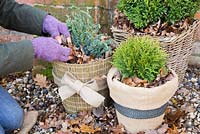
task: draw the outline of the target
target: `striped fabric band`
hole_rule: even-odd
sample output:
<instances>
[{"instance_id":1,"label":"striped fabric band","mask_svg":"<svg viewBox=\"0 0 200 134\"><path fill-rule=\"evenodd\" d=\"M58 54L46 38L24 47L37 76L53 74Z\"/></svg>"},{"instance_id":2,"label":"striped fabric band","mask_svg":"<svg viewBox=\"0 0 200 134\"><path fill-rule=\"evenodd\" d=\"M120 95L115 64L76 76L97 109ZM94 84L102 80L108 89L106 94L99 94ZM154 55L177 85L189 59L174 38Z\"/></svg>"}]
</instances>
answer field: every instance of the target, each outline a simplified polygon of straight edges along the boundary
<instances>
[{"instance_id":1,"label":"striped fabric band","mask_svg":"<svg viewBox=\"0 0 200 134\"><path fill-rule=\"evenodd\" d=\"M120 105L121 104L114 103L114 105L117 111L121 114L127 117L137 119L145 119L154 118L159 116L163 114L168 105L168 103L165 104L159 108L151 110L140 110L128 108Z\"/></svg>"}]
</instances>

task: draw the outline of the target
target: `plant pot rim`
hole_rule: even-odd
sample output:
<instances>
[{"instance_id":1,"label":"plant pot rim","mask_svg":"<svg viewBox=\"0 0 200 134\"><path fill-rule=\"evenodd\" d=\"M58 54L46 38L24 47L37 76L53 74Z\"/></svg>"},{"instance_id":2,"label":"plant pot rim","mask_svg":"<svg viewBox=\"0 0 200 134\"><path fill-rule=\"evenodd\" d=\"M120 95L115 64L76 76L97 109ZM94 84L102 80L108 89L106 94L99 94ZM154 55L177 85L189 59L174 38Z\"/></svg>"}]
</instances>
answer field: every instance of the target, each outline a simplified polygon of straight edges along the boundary
<instances>
[{"instance_id":1,"label":"plant pot rim","mask_svg":"<svg viewBox=\"0 0 200 134\"><path fill-rule=\"evenodd\" d=\"M161 85L154 87L149 88L143 87L132 87L124 83L123 83L120 81L116 79L112 79L112 83L113 82L117 84L119 84L125 87L132 88L135 90L137 89L140 90L144 89L147 90L147 89L151 90L155 90L155 89L163 86L167 84L168 83L169 83L175 79L179 80L178 79L178 76L175 72L174 70L170 69L169 69L172 73L174 77L173 78L172 80L168 81L165 83ZM113 67L109 70L114 72L112 74L114 75L112 77L118 72L120 71L116 68L114 67Z\"/></svg>"},{"instance_id":2,"label":"plant pot rim","mask_svg":"<svg viewBox=\"0 0 200 134\"><path fill-rule=\"evenodd\" d=\"M169 100L174 94L177 91L178 87L178 77L176 73L172 70L174 75L174 77L172 80L168 81L164 84L159 86L150 88L140 87L132 87L123 83L116 79L113 79L113 77L116 73L118 71L117 68L114 67L110 69L108 74L107 77L107 82L109 87L110 93L111 98L117 103L123 106L134 109L143 110L155 109L160 107L168 102Z\"/></svg>"}]
</instances>

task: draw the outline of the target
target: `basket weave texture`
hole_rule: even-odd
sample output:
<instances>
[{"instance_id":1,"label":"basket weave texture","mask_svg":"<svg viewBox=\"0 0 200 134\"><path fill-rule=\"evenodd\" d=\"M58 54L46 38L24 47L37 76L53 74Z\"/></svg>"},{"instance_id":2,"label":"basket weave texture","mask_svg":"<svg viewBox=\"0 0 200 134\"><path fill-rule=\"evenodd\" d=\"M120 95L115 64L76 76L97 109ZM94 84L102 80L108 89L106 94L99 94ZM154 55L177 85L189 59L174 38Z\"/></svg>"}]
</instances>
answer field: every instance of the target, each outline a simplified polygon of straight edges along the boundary
<instances>
[{"instance_id":1,"label":"basket weave texture","mask_svg":"<svg viewBox=\"0 0 200 134\"><path fill-rule=\"evenodd\" d=\"M152 37L158 39L161 43L161 47L167 52L168 56L167 66L172 69L177 73L179 78L179 82L181 82L183 80L188 64L189 56L191 55L192 51L194 38L194 34L196 30L200 23L200 21L195 21L188 29L184 31L179 35L173 38L156 37ZM125 40L130 36L135 36L130 33L124 30L118 29L114 27L111 28L113 34L114 40L119 43Z\"/></svg>"},{"instance_id":2,"label":"basket weave texture","mask_svg":"<svg viewBox=\"0 0 200 134\"><path fill-rule=\"evenodd\" d=\"M60 79L64 76L65 72L69 72L73 74L77 79L85 83L92 79L99 76L106 75L111 67L111 58L107 58L107 59L97 61L85 64L71 64L60 62L54 62L53 65L53 72L55 76L54 79L56 78L55 83L59 85L59 83L58 79ZM91 110L92 108L92 106L88 104L77 94L76 94L65 100L63 101L63 105L68 113L74 113L85 110ZM101 90L99 91L98 92L105 97L105 102L106 104L109 99L109 93L107 85Z\"/></svg>"}]
</instances>

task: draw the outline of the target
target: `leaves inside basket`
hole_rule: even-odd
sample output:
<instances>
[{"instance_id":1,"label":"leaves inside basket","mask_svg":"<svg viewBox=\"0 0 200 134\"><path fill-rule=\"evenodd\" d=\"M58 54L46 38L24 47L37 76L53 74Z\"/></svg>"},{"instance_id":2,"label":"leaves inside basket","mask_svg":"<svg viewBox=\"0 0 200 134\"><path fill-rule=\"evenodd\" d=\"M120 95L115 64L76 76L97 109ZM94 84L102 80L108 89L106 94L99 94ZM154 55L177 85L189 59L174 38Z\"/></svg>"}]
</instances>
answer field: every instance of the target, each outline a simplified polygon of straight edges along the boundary
<instances>
[{"instance_id":1,"label":"leaves inside basket","mask_svg":"<svg viewBox=\"0 0 200 134\"><path fill-rule=\"evenodd\" d=\"M138 29L139 28L134 27L134 24L130 22L130 21L123 13L118 10L115 10L114 14L114 22L113 24L114 28L120 29L128 32L134 35L146 35L146 34L154 36L165 36L172 37L176 35L181 33L183 31L188 29L190 25L192 25L194 21L193 19L189 18L182 19L182 20L177 22L173 24L172 24L159 20L155 23L151 24L150 23L147 27Z\"/></svg>"},{"instance_id":2,"label":"leaves inside basket","mask_svg":"<svg viewBox=\"0 0 200 134\"><path fill-rule=\"evenodd\" d=\"M68 63L77 64L81 64L88 63L98 60L102 60L107 58L111 56L112 55L112 51L116 48L116 46L112 44L109 45L110 49L111 50L106 51L102 54L101 54L100 58L99 55L97 58L95 55L91 54L87 55L84 50L83 46L80 46L78 49L75 45L71 44L66 44L68 45L63 45L69 47L72 49L72 56L74 57L73 59L68 61ZM109 40L110 39L106 36L104 36L104 39L102 36L102 42ZM96 49L94 48L93 48L94 46L88 46L86 47L89 49ZM101 47L102 46L98 46L98 43L97 46L95 46L95 47ZM99 51L95 52L98 53L98 52Z\"/></svg>"}]
</instances>

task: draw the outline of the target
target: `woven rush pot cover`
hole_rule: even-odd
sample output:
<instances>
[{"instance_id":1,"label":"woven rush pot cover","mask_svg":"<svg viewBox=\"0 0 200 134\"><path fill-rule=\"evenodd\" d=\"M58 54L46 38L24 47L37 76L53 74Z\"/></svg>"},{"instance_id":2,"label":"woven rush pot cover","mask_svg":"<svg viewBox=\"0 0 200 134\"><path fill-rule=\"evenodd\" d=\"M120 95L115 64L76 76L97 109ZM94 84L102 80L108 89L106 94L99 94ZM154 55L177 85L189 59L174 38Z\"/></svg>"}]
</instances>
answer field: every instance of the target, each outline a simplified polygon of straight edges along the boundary
<instances>
[{"instance_id":1,"label":"woven rush pot cover","mask_svg":"<svg viewBox=\"0 0 200 134\"><path fill-rule=\"evenodd\" d=\"M71 64L60 62L54 62L53 65L53 71L52 71L54 78L54 82L58 85L60 86L61 84L61 80L65 73L68 72L69 72L74 75L77 79L84 83L85 83L95 78L96 77L100 77L107 74L112 65L111 64L111 58L107 58L107 59L97 61L85 64ZM90 110L94 107L87 103L81 98L79 94L74 94L74 95L64 100L63 101L63 105L65 109L68 113L74 113L85 110ZM105 97L104 105L108 105L110 100L108 87L106 81L105 85L101 85L100 90L96 91L99 93L103 96Z\"/></svg>"},{"instance_id":2,"label":"woven rush pot cover","mask_svg":"<svg viewBox=\"0 0 200 134\"><path fill-rule=\"evenodd\" d=\"M192 52L193 45L194 39L194 34L199 26L200 25L200 21L194 21L193 25L192 25L186 30L185 30L180 34L176 36L172 37L154 36L151 37L158 39L160 41L161 45L162 48L166 51L168 55L168 59L167 64L169 68L174 70L177 74L179 79L179 82L182 82L183 79L188 66L189 58ZM117 27L112 27L111 29L113 34L114 40L119 43L127 39L128 37L133 36L143 36L141 35L133 35L127 31L121 29L115 28Z\"/></svg>"},{"instance_id":3,"label":"woven rush pot cover","mask_svg":"<svg viewBox=\"0 0 200 134\"><path fill-rule=\"evenodd\" d=\"M154 129L161 125L163 121L165 111L169 100L174 94L178 88L178 77L176 73L172 70L174 77L171 81L168 81L164 84L160 86L152 88L136 87L131 87L125 84L114 78L114 76L119 72L115 67L111 68L108 74L107 79L109 89L111 98L114 100L117 116L119 123L123 124L127 130L133 133L135 133L149 129Z\"/></svg>"}]
</instances>

